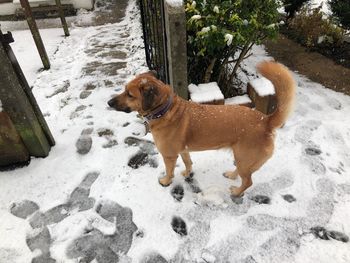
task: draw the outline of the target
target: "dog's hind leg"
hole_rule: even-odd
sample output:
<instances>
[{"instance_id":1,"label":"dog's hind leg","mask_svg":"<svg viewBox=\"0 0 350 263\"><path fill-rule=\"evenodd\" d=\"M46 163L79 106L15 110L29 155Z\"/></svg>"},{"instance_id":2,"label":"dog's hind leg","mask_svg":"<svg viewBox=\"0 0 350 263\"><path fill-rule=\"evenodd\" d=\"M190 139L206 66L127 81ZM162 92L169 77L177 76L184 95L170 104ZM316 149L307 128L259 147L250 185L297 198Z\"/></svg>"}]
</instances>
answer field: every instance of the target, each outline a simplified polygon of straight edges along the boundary
<instances>
[{"instance_id":1,"label":"dog's hind leg","mask_svg":"<svg viewBox=\"0 0 350 263\"><path fill-rule=\"evenodd\" d=\"M174 176L174 171L176 163L178 156L163 156L164 164L165 162L166 171L166 175L163 177L159 179L159 183L163 186L169 186L172 182L172 180Z\"/></svg>"},{"instance_id":2,"label":"dog's hind leg","mask_svg":"<svg viewBox=\"0 0 350 263\"><path fill-rule=\"evenodd\" d=\"M192 171L192 164L193 164L191 159L190 156L189 152L184 152L180 154L183 161L185 165L185 170L181 172L182 175L187 178L188 177L191 175Z\"/></svg>"},{"instance_id":3,"label":"dog's hind leg","mask_svg":"<svg viewBox=\"0 0 350 263\"><path fill-rule=\"evenodd\" d=\"M242 180L241 187L236 187L234 186L230 187L231 194L234 196L240 196L248 188L252 185L252 180L251 175L256 171L272 156L273 150L273 140L272 143L268 143L265 146L261 145L259 150L258 146L252 150L247 150L235 151L235 156L237 165L237 169L238 173Z\"/></svg>"}]
</instances>

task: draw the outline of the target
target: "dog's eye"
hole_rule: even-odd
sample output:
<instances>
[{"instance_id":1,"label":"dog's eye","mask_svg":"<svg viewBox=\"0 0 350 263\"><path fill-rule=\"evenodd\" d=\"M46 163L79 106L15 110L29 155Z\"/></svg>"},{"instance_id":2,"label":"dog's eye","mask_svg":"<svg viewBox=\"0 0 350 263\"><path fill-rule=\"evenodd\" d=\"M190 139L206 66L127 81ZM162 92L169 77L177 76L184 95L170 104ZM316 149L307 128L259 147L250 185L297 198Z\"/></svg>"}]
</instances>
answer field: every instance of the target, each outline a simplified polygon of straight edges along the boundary
<instances>
[{"instance_id":1,"label":"dog's eye","mask_svg":"<svg viewBox=\"0 0 350 263\"><path fill-rule=\"evenodd\" d=\"M133 96L128 92L127 91L127 95L129 98L133 98Z\"/></svg>"}]
</instances>

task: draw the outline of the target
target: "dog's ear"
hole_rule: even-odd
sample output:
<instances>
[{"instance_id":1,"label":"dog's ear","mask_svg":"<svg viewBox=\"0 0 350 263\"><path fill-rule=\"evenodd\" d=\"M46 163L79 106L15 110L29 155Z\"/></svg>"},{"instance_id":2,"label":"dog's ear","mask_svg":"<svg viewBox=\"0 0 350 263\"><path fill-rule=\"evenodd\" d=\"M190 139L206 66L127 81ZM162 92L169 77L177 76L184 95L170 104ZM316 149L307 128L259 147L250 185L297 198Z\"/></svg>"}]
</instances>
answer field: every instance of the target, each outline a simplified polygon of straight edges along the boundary
<instances>
[{"instance_id":1,"label":"dog's ear","mask_svg":"<svg viewBox=\"0 0 350 263\"><path fill-rule=\"evenodd\" d=\"M155 70L151 70L145 73L149 75L150 75L158 79L159 75L158 77L158 72Z\"/></svg>"},{"instance_id":2,"label":"dog's ear","mask_svg":"<svg viewBox=\"0 0 350 263\"><path fill-rule=\"evenodd\" d=\"M152 107L154 104L158 94L159 94L158 88L157 87L152 85L153 86L147 86L142 89L141 92L143 98L142 103L142 109L145 111L152 109Z\"/></svg>"}]
</instances>

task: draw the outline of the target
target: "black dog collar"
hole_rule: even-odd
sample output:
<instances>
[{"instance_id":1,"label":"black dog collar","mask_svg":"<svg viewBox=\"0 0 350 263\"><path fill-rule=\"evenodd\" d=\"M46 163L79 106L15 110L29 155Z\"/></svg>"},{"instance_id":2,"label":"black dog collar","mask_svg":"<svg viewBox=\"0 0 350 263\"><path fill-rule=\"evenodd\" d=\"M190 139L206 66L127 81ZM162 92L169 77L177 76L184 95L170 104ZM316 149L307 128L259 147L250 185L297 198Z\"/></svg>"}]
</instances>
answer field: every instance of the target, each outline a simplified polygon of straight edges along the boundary
<instances>
[{"instance_id":1,"label":"black dog collar","mask_svg":"<svg viewBox=\"0 0 350 263\"><path fill-rule=\"evenodd\" d=\"M142 117L148 122L152 120L158 119L162 117L167 113L171 106L173 102L173 96L169 96L169 97L166 103L162 105L154 111L151 113Z\"/></svg>"}]
</instances>

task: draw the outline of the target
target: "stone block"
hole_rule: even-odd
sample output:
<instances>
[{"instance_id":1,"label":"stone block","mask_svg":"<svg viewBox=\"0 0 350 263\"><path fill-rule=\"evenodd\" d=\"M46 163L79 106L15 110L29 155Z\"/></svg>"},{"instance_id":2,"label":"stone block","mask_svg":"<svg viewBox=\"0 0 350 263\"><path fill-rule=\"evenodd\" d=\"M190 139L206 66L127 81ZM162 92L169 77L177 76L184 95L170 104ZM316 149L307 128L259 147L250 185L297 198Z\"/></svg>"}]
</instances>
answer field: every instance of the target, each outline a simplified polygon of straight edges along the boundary
<instances>
[{"instance_id":1,"label":"stone block","mask_svg":"<svg viewBox=\"0 0 350 263\"><path fill-rule=\"evenodd\" d=\"M173 88L176 94L183 98L187 100L188 98L188 92L187 87L188 83L187 74L187 47L186 24L186 17L185 10L180 0L180 6L172 1L164 1L165 26L167 39L167 51L168 55L169 75L170 84Z\"/></svg>"},{"instance_id":2,"label":"stone block","mask_svg":"<svg viewBox=\"0 0 350 263\"><path fill-rule=\"evenodd\" d=\"M261 96L256 90L254 86L250 83L249 82L247 88L248 94L249 96L252 101L254 107L261 112L265 114L269 114L273 113L277 106L277 102L276 97L275 95L271 95Z\"/></svg>"}]
</instances>

